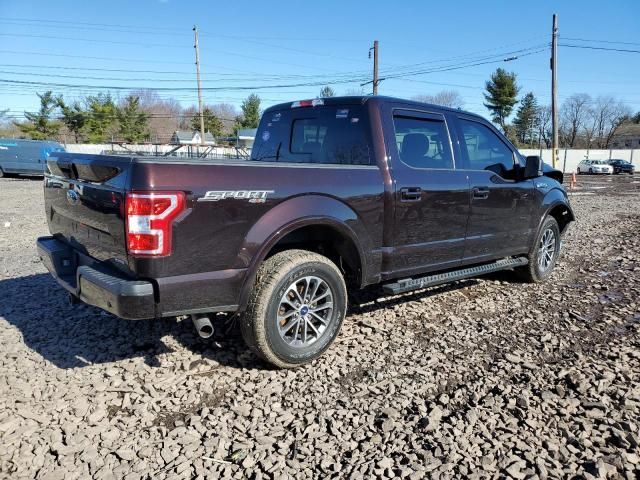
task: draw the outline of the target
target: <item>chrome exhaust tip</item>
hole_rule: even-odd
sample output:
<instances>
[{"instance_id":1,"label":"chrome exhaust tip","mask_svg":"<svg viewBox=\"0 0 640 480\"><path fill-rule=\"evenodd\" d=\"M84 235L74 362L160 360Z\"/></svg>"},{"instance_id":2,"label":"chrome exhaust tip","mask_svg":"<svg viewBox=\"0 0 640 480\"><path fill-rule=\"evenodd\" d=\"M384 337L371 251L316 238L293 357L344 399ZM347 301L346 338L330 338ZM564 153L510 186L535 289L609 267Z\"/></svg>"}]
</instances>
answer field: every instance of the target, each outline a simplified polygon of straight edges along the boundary
<instances>
[{"instance_id":1,"label":"chrome exhaust tip","mask_svg":"<svg viewBox=\"0 0 640 480\"><path fill-rule=\"evenodd\" d=\"M200 337L206 339L211 337L214 333L214 328L209 317L202 315L191 315L192 321L197 332Z\"/></svg>"}]
</instances>

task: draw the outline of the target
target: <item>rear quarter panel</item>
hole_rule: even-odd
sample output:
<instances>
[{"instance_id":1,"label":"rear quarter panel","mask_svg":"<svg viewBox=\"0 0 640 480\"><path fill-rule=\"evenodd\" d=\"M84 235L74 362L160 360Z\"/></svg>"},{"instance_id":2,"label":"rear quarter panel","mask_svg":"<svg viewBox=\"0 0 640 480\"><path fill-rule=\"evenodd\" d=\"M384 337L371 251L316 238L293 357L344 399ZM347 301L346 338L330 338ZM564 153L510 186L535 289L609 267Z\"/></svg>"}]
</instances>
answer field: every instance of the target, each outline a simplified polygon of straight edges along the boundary
<instances>
[{"instance_id":1,"label":"rear quarter panel","mask_svg":"<svg viewBox=\"0 0 640 480\"><path fill-rule=\"evenodd\" d=\"M153 278L209 272L231 269L249 269L266 247L290 231L292 227L320 221L331 222L341 225L355 237L363 250L372 251L382 244L383 222L383 183L381 173L377 166L359 166L269 163L245 161L236 162L176 161L155 159L151 161L138 160L132 168L130 184L133 190L188 190L188 210L174 223L173 252L169 257L154 259L129 258L130 267L140 275ZM264 203L251 203L246 200L229 198L216 201L202 201L208 191L263 190L270 191Z\"/></svg>"}]
</instances>

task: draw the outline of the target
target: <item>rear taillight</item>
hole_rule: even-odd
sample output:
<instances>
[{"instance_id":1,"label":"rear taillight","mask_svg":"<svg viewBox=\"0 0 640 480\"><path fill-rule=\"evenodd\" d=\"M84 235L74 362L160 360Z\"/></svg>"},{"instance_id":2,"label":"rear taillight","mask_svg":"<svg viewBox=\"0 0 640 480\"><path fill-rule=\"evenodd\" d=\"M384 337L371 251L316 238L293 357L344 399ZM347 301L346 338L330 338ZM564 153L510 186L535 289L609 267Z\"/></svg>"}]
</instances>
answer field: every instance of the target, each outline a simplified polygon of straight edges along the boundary
<instances>
[{"instance_id":1,"label":"rear taillight","mask_svg":"<svg viewBox=\"0 0 640 480\"><path fill-rule=\"evenodd\" d=\"M183 192L134 192L126 194L126 228L128 253L135 256L165 256L171 253L172 222L185 208L185 196Z\"/></svg>"}]
</instances>

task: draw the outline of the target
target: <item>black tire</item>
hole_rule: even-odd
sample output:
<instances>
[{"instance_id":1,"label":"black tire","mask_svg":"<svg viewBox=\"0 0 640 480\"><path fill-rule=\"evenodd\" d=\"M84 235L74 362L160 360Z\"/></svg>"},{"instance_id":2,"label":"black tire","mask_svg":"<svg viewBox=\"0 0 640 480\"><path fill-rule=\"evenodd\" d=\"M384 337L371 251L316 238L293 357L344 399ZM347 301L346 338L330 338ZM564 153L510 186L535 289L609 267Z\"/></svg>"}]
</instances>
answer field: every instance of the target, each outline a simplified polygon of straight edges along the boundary
<instances>
[{"instance_id":1,"label":"black tire","mask_svg":"<svg viewBox=\"0 0 640 480\"><path fill-rule=\"evenodd\" d=\"M0 178L4 177L5 174L4 173L1 167L0 170Z\"/></svg>"},{"instance_id":2,"label":"black tire","mask_svg":"<svg viewBox=\"0 0 640 480\"><path fill-rule=\"evenodd\" d=\"M546 281L552 273L558 258L560 251L561 240L559 228L557 221L552 216L547 216L543 222L533 245L528 256L529 263L525 266L518 269L517 270L523 280L532 283L538 283ZM546 268L542 268L540 258L543 253L541 247L541 243L545 234L548 230L554 234L555 241L550 262Z\"/></svg>"},{"instance_id":3,"label":"black tire","mask_svg":"<svg viewBox=\"0 0 640 480\"><path fill-rule=\"evenodd\" d=\"M324 256L304 250L289 250L276 254L265 261L258 270L255 284L247 308L240 323L243 337L247 345L264 360L280 368L291 368L308 363L319 357L327 350L338 334L346 313L347 303L347 292L343 276L337 266ZM310 280L325 292L330 290L332 310L325 309L321 315L326 315L326 323L316 325L321 332L317 334L310 333L316 338L311 344L294 346L281 335L280 328L296 321L305 327L310 322L305 322L303 315L314 321L313 314L307 312L315 305L310 302L306 310L302 304L298 310L286 301L282 303L285 297L295 299L295 295L290 288L295 285L297 292L299 283L308 286L306 292L300 292L303 297L314 295L308 293ZM298 341L298 326L287 332L292 333L293 343ZM293 317L279 324L277 316L292 314ZM292 308L288 311L284 310L289 304ZM326 300L321 306L330 303ZM299 331L301 340L303 332Z\"/></svg>"},{"instance_id":4,"label":"black tire","mask_svg":"<svg viewBox=\"0 0 640 480\"><path fill-rule=\"evenodd\" d=\"M577 168L577 174L580 175L582 174L581 170L579 169L581 168Z\"/></svg>"},{"instance_id":5,"label":"black tire","mask_svg":"<svg viewBox=\"0 0 640 480\"><path fill-rule=\"evenodd\" d=\"M590 167L589 172L590 175L593 174L593 169L591 168Z\"/></svg>"}]
</instances>

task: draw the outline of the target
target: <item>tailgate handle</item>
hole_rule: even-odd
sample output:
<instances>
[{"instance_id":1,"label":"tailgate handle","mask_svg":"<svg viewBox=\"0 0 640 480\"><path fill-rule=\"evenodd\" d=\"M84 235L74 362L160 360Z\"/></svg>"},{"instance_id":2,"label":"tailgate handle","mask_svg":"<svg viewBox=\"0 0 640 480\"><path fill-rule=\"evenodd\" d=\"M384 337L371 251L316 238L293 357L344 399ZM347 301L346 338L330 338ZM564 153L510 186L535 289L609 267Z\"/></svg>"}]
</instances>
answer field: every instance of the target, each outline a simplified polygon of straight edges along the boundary
<instances>
[{"instance_id":1,"label":"tailgate handle","mask_svg":"<svg viewBox=\"0 0 640 480\"><path fill-rule=\"evenodd\" d=\"M401 201L409 202L413 202L421 200L422 192L420 187L408 187L400 189L401 197Z\"/></svg>"},{"instance_id":2,"label":"tailgate handle","mask_svg":"<svg viewBox=\"0 0 640 480\"><path fill-rule=\"evenodd\" d=\"M487 199L489 195L490 192L488 187L477 187L473 188L473 198L476 199Z\"/></svg>"}]
</instances>

